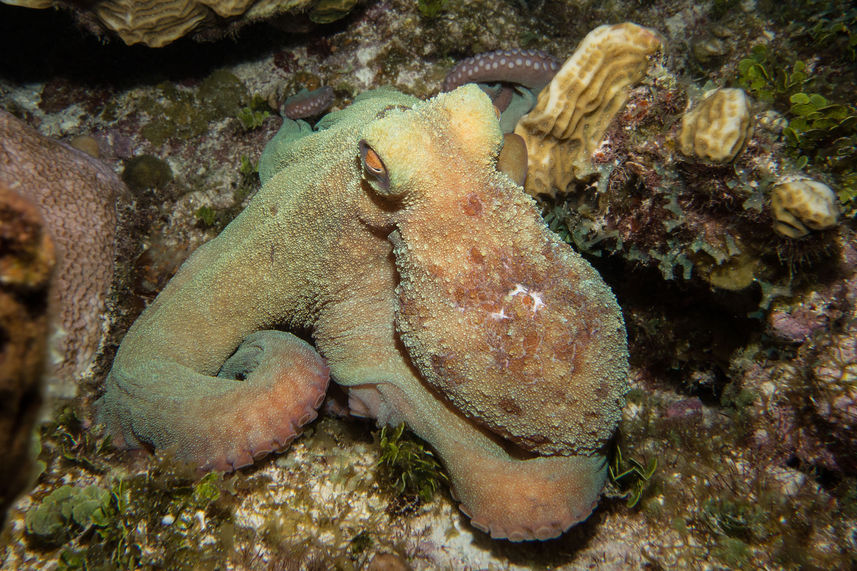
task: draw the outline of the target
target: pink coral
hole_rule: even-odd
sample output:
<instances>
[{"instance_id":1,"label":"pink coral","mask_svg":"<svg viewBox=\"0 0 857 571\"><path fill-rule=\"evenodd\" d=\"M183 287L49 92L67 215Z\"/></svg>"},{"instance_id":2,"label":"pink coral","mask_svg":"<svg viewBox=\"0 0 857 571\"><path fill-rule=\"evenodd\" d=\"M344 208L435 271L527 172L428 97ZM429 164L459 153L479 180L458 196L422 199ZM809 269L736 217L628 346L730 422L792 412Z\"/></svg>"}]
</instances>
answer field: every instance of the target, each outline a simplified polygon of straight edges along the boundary
<instances>
[{"instance_id":1,"label":"pink coral","mask_svg":"<svg viewBox=\"0 0 857 571\"><path fill-rule=\"evenodd\" d=\"M56 245L58 260L51 296L58 317L56 323L61 333L52 349L56 367L53 372L60 380L69 381L85 371L92 363L101 339L104 306L113 275L116 199L127 192L124 185L109 167L88 155L62 143L45 137L8 113L0 111L0 180L36 204ZM75 387L70 382L60 391L73 394Z\"/></svg>"}]
</instances>

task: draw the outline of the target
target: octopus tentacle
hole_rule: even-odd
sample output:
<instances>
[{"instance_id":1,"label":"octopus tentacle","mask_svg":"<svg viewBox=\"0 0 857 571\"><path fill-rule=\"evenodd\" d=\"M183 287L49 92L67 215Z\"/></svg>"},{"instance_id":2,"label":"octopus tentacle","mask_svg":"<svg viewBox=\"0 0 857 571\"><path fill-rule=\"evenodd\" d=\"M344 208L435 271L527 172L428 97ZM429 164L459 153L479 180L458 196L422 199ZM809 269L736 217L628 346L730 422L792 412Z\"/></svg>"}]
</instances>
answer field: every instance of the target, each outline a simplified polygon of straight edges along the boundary
<instances>
[{"instance_id":1,"label":"octopus tentacle","mask_svg":"<svg viewBox=\"0 0 857 571\"><path fill-rule=\"evenodd\" d=\"M334 92L332 87L328 86L323 87L310 91L304 89L287 99L283 104L282 111L284 116L292 120L301 119L318 116L329 108L334 103Z\"/></svg>"},{"instance_id":2,"label":"octopus tentacle","mask_svg":"<svg viewBox=\"0 0 857 571\"><path fill-rule=\"evenodd\" d=\"M202 469L232 470L251 463L254 457L284 446L297 435L297 428L314 418L330 377L325 363L312 347L292 335L274 332L256 333L284 320L281 311L293 315L305 310L306 299L294 282L283 277L282 268L289 268L298 247L288 240L283 243L272 241L270 230L255 223L261 212L276 223L276 213L288 208L288 199L281 199L274 206L262 195L217 237L197 249L157 298L130 328L122 343L106 383L106 391L98 405L98 420L107 424L118 445L129 448L145 446L173 450L177 458L198 463ZM270 285L260 289L260 280Z\"/></svg>"},{"instance_id":3,"label":"octopus tentacle","mask_svg":"<svg viewBox=\"0 0 857 571\"><path fill-rule=\"evenodd\" d=\"M510 49L485 52L462 60L450 71L443 82L442 91L450 91L467 83L488 83L503 82L520 84L536 91L546 86L559 69L559 62L548 53L537 50Z\"/></svg>"},{"instance_id":4,"label":"octopus tentacle","mask_svg":"<svg viewBox=\"0 0 857 571\"><path fill-rule=\"evenodd\" d=\"M380 423L394 424L403 421L419 436L431 444L447 468L454 496L459 501L462 512L470 518L472 525L496 539L507 539L511 541L543 540L557 537L574 525L586 519L596 506L606 478L606 461L602 454L545 457L516 455L499 440L480 430L473 430L472 425L453 409L437 399L424 397L418 389L419 380L403 368L390 376L396 385L384 383L375 385L375 392L366 386L351 391ZM387 416L384 411L395 411L394 416ZM467 439L457 436L467 433Z\"/></svg>"},{"instance_id":5,"label":"octopus tentacle","mask_svg":"<svg viewBox=\"0 0 857 571\"><path fill-rule=\"evenodd\" d=\"M329 376L327 364L309 344L288 333L276 331L261 331L248 336L236 352L224 365L217 379L186 372L193 380L199 380L196 391L173 386L171 396L147 390L149 396L136 395L128 401L122 397L134 388L132 380L113 374L109 380L119 389L107 393L99 403L99 414L107 423L120 447L138 447L145 443L160 449L171 449L177 458L198 464L201 470L231 471L250 464L257 458L286 447L299 433L300 427L313 420L326 392Z\"/></svg>"}]
</instances>

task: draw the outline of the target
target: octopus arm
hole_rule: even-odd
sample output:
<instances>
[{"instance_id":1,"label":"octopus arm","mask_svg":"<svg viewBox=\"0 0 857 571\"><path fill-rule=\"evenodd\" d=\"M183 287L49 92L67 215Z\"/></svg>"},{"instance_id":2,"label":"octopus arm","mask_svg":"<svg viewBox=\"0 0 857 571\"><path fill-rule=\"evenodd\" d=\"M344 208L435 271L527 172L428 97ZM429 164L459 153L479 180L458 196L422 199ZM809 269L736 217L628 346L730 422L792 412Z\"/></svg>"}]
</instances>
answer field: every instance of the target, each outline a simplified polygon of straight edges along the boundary
<instances>
[{"instance_id":1,"label":"octopus arm","mask_svg":"<svg viewBox=\"0 0 857 571\"><path fill-rule=\"evenodd\" d=\"M539 456L529 455L476 427L459 413L439 400L425 397L420 391L407 389L418 379L408 381L400 374L394 384L379 384L377 389L381 396L379 407L396 411L395 419L403 418L410 428L435 448L448 471L454 496L473 525L496 539L507 539L511 541L544 540L557 537L574 525L585 520L596 506L606 479L606 461L602 454L563 456Z\"/></svg>"},{"instance_id":2,"label":"octopus arm","mask_svg":"<svg viewBox=\"0 0 857 571\"><path fill-rule=\"evenodd\" d=\"M329 377L328 365L308 343L288 333L266 330L289 314L300 325L310 299L306 292L309 271L295 276L287 272L297 253L287 245L293 243L279 228L270 200L262 196L216 238L196 250L154 302L144 312L125 336L106 382L106 390L98 405L98 420L107 426L118 446L132 448L146 447L171 450L178 459L198 464L202 470L232 470L252 463L259 456L284 447L297 435L300 427L314 418L325 393ZM267 213L268 226L254 223Z\"/></svg>"},{"instance_id":3,"label":"octopus arm","mask_svg":"<svg viewBox=\"0 0 857 571\"><path fill-rule=\"evenodd\" d=\"M203 375L173 361L150 361L138 370L112 372L108 380L108 390L98 403L99 419L107 425L117 445L124 448L138 448L144 445L171 451L177 458L198 464L200 469L230 471L250 464L257 458L285 447L299 434L300 427L314 419L326 391L329 375L326 363L309 344L291 334L278 331L259 331L247 337L237 351L224 365L218 377Z\"/></svg>"}]
</instances>

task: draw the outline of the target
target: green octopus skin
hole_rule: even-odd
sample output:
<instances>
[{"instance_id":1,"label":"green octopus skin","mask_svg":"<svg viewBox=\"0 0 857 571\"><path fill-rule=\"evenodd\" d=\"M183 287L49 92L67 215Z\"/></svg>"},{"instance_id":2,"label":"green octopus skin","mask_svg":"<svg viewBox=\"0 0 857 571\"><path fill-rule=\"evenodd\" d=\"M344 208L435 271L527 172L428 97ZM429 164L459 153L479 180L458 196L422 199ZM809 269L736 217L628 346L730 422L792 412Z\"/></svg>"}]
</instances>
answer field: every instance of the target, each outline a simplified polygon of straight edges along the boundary
<instances>
[{"instance_id":1,"label":"green octopus skin","mask_svg":"<svg viewBox=\"0 0 857 571\"><path fill-rule=\"evenodd\" d=\"M121 446L166 448L206 469L235 469L287 444L314 415L329 378L348 390L351 412L389 424L404 422L435 449L448 470L453 493L475 526L494 537L516 541L553 538L588 517L597 502L607 474L603 449L615 429L627 389L627 349L621 313L612 293L592 268L544 227L533 202L496 164L503 137L489 98L470 84L425 102L388 90L372 91L321 120L316 133L300 122L286 122L259 162L263 187L245 210L216 238L196 251L129 331L118 351L98 413ZM316 347L274 328L310 330Z\"/></svg>"}]
</instances>

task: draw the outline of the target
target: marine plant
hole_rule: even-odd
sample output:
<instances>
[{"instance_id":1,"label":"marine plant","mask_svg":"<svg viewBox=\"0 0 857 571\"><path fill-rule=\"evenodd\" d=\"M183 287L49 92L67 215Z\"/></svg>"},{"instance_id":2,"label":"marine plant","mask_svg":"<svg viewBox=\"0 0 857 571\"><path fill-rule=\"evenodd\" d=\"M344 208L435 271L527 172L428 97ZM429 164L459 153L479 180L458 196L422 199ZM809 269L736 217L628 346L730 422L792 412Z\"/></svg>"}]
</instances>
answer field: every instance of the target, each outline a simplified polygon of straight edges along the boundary
<instances>
[{"instance_id":1,"label":"marine plant","mask_svg":"<svg viewBox=\"0 0 857 571\"><path fill-rule=\"evenodd\" d=\"M784 133L791 146L805 151L814 149L817 144L827 138L835 137L837 133L845 133L853 130L857 122L857 110L848 105L836 104L829 101L821 95L816 93L810 94L799 92L790 96L790 113L793 118L789 121L789 125L784 129Z\"/></svg>"},{"instance_id":2,"label":"marine plant","mask_svg":"<svg viewBox=\"0 0 857 571\"><path fill-rule=\"evenodd\" d=\"M247 106L243 107L237 112L237 117L245 131L250 131L259 128L270 115L270 109L265 99L258 94L254 94Z\"/></svg>"},{"instance_id":3,"label":"marine plant","mask_svg":"<svg viewBox=\"0 0 857 571\"><path fill-rule=\"evenodd\" d=\"M621 496L625 498L627 507L632 508L638 504L642 497L649 481L657 469L659 460L654 456L647 465L633 458L624 458L620 447L617 443L612 453L608 458L608 471L609 481L621 491Z\"/></svg>"},{"instance_id":4,"label":"marine plant","mask_svg":"<svg viewBox=\"0 0 857 571\"><path fill-rule=\"evenodd\" d=\"M71 535L83 532L93 526L104 525L109 508L110 492L94 485L82 489L71 485L64 485L53 491L40 502L29 509L25 517L25 524L27 533L49 544L61 543Z\"/></svg>"},{"instance_id":5,"label":"marine plant","mask_svg":"<svg viewBox=\"0 0 857 571\"><path fill-rule=\"evenodd\" d=\"M254 179L258 180L258 162L252 162L247 155L242 155L240 159L241 163L239 169L239 171L243 178L247 178Z\"/></svg>"},{"instance_id":6,"label":"marine plant","mask_svg":"<svg viewBox=\"0 0 857 571\"><path fill-rule=\"evenodd\" d=\"M249 159L246 155L241 155L240 160L239 173L241 177L240 181L233 193L233 199L237 206L253 192L258 189L260 182L258 168L258 161L254 162Z\"/></svg>"},{"instance_id":7,"label":"marine plant","mask_svg":"<svg viewBox=\"0 0 857 571\"><path fill-rule=\"evenodd\" d=\"M811 0L807 2L810 13L800 25L801 32L806 33L812 38L814 44L819 47L823 46L832 53L845 57L852 62L857 61L857 7L851 2L832 2L828 0Z\"/></svg>"},{"instance_id":8,"label":"marine plant","mask_svg":"<svg viewBox=\"0 0 857 571\"><path fill-rule=\"evenodd\" d=\"M787 64L778 59L769 48L763 45L757 45L752 48L748 57L740 61L738 67L738 83L758 99L772 105L784 114L789 123L782 132L788 149L795 159L795 166L800 169L810 166L828 171L836 179L839 199L846 215L851 217L857 210L855 181L857 170L857 155L854 151L857 140L857 107L852 103L837 103L810 88L821 79L810 74L808 66L800 60Z\"/></svg>"},{"instance_id":9,"label":"marine plant","mask_svg":"<svg viewBox=\"0 0 857 571\"><path fill-rule=\"evenodd\" d=\"M433 452L427 446L405 431L405 425L401 424L394 428L383 427L379 434L380 458L378 462L378 481L396 495L416 496L423 502L430 501L441 485L448 480Z\"/></svg>"},{"instance_id":10,"label":"marine plant","mask_svg":"<svg viewBox=\"0 0 857 571\"><path fill-rule=\"evenodd\" d=\"M800 90L809 79L806 63L800 60L795 61L790 68L777 61L768 46L761 44L752 47L747 58L740 60L738 64L738 84L750 93L757 99L766 103L785 102L790 95Z\"/></svg>"},{"instance_id":11,"label":"marine plant","mask_svg":"<svg viewBox=\"0 0 857 571\"><path fill-rule=\"evenodd\" d=\"M194 216L198 222L200 224L204 227L213 227L217 219L217 213L211 206L205 205L194 211Z\"/></svg>"},{"instance_id":12,"label":"marine plant","mask_svg":"<svg viewBox=\"0 0 857 571\"><path fill-rule=\"evenodd\" d=\"M417 0L417 9L424 18L431 19L436 18L447 6L448 0Z\"/></svg>"},{"instance_id":13,"label":"marine plant","mask_svg":"<svg viewBox=\"0 0 857 571\"><path fill-rule=\"evenodd\" d=\"M107 468L102 456L111 448L110 439L93 431L85 429L77 410L70 406L66 406L59 410L55 419L51 422L45 424L41 431L39 444L45 451L40 453L40 461L46 466L51 457L58 457L69 464L78 466L95 473L103 473Z\"/></svg>"},{"instance_id":14,"label":"marine plant","mask_svg":"<svg viewBox=\"0 0 857 571\"><path fill-rule=\"evenodd\" d=\"M198 226L204 229L212 229L219 232L240 213L243 208L243 201L257 190L260 184L258 169L258 162L252 162L246 155L242 155L240 165L238 170L240 178L234 189L232 197L233 203L225 207L214 207L210 205L203 205L193 212Z\"/></svg>"},{"instance_id":15,"label":"marine plant","mask_svg":"<svg viewBox=\"0 0 857 571\"><path fill-rule=\"evenodd\" d=\"M35 546L60 547L58 569L135 569L148 566L175 568L187 568L215 556L199 549L202 541L232 516L227 504L230 496L223 493L222 474L212 473L199 480L195 471L183 464L165 458L143 473L122 479L83 486L76 484L59 485L33 504L24 515L24 528L28 542ZM40 458L45 461L43 481L52 482L50 475L60 468L65 475L63 481L73 481L85 474L87 479L106 473L109 463L109 439L98 431L84 428L73 408L67 407L60 411L55 420L42 429ZM146 550L153 545L161 545L164 549Z\"/></svg>"}]
</instances>

